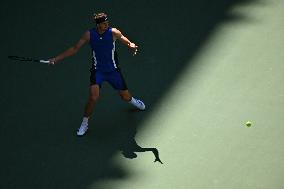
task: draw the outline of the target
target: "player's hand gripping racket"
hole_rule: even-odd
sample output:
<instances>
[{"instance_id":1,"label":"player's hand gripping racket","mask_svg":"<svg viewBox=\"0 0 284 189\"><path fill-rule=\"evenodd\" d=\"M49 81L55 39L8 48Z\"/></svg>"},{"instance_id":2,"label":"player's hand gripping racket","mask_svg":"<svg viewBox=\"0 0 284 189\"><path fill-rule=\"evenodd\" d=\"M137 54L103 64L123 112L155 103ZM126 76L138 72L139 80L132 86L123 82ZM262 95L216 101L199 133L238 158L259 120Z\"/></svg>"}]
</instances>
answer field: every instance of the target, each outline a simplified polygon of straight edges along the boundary
<instances>
[{"instance_id":1,"label":"player's hand gripping racket","mask_svg":"<svg viewBox=\"0 0 284 189\"><path fill-rule=\"evenodd\" d=\"M49 60L36 59L27 57L13 56L8 56L9 59L18 61L33 62L37 62L47 64L51 63L50 62Z\"/></svg>"}]
</instances>

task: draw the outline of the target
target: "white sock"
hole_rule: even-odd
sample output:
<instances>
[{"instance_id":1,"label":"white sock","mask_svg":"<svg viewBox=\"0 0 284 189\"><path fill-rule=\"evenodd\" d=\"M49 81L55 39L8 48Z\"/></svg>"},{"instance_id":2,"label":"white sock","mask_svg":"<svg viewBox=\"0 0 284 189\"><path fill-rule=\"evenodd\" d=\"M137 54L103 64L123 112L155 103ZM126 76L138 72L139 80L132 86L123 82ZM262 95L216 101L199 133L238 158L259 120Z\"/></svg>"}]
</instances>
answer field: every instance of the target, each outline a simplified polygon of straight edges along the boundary
<instances>
[{"instance_id":1,"label":"white sock","mask_svg":"<svg viewBox=\"0 0 284 189\"><path fill-rule=\"evenodd\" d=\"M89 118L87 117L83 117L82 124L87 124L88 126L88 122Z\"/></svg>"}]
</instances>

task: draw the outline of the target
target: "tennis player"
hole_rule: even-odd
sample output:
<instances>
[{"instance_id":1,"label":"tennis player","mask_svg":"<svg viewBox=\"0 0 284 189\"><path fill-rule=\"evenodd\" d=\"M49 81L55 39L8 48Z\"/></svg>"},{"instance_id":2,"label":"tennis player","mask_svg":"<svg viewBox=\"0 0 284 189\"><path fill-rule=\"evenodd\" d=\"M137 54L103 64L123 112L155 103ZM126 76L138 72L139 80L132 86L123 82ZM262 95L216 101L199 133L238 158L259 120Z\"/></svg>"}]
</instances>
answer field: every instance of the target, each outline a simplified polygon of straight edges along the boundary
<instances>
[{"instance_id":1,"label":"tennis player","mask_svg":"<svg viewBox=\"0 0 284 189\"><path fill-rule=\"evenodd\" d=\"M73 55L77 53L80 48L86 43L89 43L92 50L92 66L90 70L90 80L89 97L87 102L85 108L83 119L81 125L78 129L77 134L79 136L83 136L87 132L88 128L88 121L93 111L95 104L98 99L100 93L100 89L104 81L108 82L119 94L124 101L128 102L133 105L140 110L145 110L145 106L142 101L133 97L128 90L127 86L121 72L119 67L115 43L117 39L120 41L133 51L133 55L136 55L138 48L135 43L132 42L119 31L118 29L110 27L109 24L108 17L106 13L97 13L99 14L94 14L93 18L96 24L96 27L85 32L79 41L73 46L68 49L62 53L58 55L53 58L49 59L50 64L54 65L65 58Z\"/></svg>"}]
</instances>

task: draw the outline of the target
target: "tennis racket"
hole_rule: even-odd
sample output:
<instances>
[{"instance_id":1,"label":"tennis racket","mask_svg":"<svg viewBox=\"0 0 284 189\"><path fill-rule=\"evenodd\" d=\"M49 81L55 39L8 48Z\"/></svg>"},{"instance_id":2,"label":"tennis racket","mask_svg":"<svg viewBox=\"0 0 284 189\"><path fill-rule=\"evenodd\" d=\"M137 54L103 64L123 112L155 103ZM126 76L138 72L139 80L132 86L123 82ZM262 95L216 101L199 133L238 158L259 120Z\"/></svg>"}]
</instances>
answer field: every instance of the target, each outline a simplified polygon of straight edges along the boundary
<instances>
[{"instance_id":1,"label":"tennis racket","mask_svg":"<svg viewBox=\"0 0 284 189\"><path fill-rule=\"evenodd\" d=\"M47 60L37 59L25 57L15 56L8 56L9 59L18 61L33 62L37 62L47 64L51 62Z\"/></svg>"}]
</instances>

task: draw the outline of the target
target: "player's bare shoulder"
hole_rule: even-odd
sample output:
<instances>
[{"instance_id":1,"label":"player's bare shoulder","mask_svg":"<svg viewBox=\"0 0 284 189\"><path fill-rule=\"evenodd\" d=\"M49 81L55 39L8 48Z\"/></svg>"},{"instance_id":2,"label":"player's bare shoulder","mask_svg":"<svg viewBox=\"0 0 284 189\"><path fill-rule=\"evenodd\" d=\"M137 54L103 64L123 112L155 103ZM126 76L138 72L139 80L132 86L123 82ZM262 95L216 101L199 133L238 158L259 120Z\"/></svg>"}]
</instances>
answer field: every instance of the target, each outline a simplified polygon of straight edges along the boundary
<instances>
[{"instance_id":1,"label":"player's bare shoulder","mask_svg":"<svg viewBox=\"0 0 284 189\"><path fill-rule=\"evenodd\" d=\"M120 33L121 34L120 30L116 28L112 28L112 33L119 34Z\"/></svg>"},{"instance_id":2,"label":"player's bare shoulder","mask_svg":"<svg viewBox=\"0 0 284 189\"><path fill-rule=\"evenodd\" d=\"M123 33L119 32L121 31L116 28L112 28L112 32L114 40L121 38L122 34Z\"/></svg>"}]
</instances>

